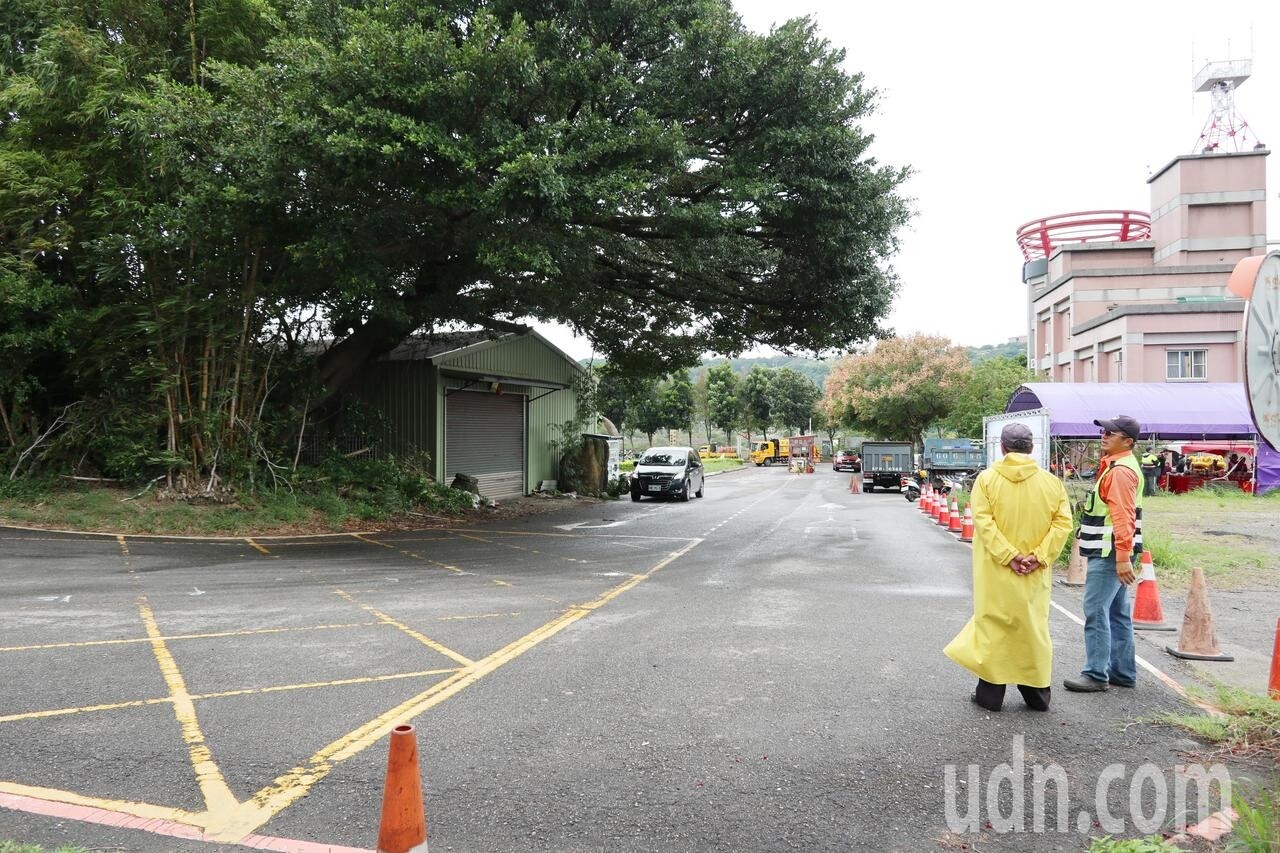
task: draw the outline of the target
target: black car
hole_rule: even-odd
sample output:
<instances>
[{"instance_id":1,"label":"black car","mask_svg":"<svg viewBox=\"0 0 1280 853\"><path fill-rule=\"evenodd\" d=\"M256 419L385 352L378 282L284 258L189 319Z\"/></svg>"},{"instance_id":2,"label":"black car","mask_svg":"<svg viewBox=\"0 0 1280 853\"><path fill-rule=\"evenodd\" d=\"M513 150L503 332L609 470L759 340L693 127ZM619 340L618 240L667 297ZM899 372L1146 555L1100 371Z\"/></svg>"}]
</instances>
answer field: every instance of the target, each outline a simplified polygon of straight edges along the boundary
<instances>
[{"instance_id":1,"label":"black car","mask_svg":"<svg viewBox=\"0 0 1280 853\"><path fill-rule=\"evenodd\" d=\"M861 462L859 456L852 451L842 450L836 453L833 459L833 470L838 471L846 471L857 472L861 471Z\"/></svg>"},{"instance_id":2,"label":"black car","mask_svg":"<svg viewBox=\"0 0 1280 853\"><path fill-rule=\"evenodd\" d=\"M630 479L630 496L633 501L640 501L642 497L673 497L686 502L691 495L701 498L704 493L704 469L696 451L689 447L654 447L645 451L638 461Z\"/></svg>"}]
</instances>

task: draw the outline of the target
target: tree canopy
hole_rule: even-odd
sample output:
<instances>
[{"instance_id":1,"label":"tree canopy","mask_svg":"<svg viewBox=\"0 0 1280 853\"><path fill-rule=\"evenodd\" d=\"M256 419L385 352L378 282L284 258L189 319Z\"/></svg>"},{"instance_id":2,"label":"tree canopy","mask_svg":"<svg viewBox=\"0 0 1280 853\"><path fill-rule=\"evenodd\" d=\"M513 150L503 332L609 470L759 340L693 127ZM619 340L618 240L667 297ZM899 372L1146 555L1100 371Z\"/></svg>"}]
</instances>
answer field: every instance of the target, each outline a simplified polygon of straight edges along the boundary
<instances>
[{"instance_id":1,"label":"tree canopy","mask_svg":"<svg viewBox=\"0 0 1280 853\"><path fill-rule=\"evenodd\" d=\"M87 5L76 0L10 0L2 17L10 36L0 47L0 330L9 357L0 372L0 407L11 444L36 436L63 413L94 441L93 462L106 472L179 466L197 480L237 460L268 466L314 398L328 399L358 380L362 366L412 332L454 323L504 329L529 317L571 325L623 371L657 376L691 366L705 350L733 354L760 343L796 351L841 348L878 334L898 283L889 262L909 209L899 191L908 171L876 162L863 126L876 96L805 18L763 34L750 32L724 0L662 0L608 3L438 0L203 0L192 4L137 0ZM310 382L300 371L322 340L326 346Z\"/></svg>"},{"instance_id":2,"label":"tree canopy","mask_svg":"<svg viewBox=\"0 0 1280 853\"><path fill-rule=\"evenodd\" d=\"M1025 356L1015 358L1000 356L982 361L973 367L964 385L957 395L954 406L945 420L946 427L962 437L981 437L983 433L983 417L1002 413L1013 394L1022 383L1032 380L1033 373L1025 367Z\"/></svg>"},{"instance_id":3,"label":"tree canopy","mask_svg":"<svg viewBox=\"0 0 1280 853\"><path fill-rule=\"evenodd\" d=\"M923 335L881 340L870 352L846 357L833 368L827 382L825 407L831 416L848 426L859 428L886 439L908 439L921 447L924 430L949 414L968 379L971 368L964 348L954 346L945 338Z\"/></svg>"}]
</instances>

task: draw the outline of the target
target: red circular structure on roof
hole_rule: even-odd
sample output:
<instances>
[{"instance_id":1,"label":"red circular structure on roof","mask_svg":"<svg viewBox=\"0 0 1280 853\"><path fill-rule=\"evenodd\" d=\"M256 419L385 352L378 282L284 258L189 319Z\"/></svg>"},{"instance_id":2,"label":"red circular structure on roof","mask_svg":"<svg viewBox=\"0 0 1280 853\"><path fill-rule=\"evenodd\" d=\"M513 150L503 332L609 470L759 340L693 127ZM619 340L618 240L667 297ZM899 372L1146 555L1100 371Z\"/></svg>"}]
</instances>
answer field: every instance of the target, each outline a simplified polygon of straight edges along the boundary
<instances>
[{"instance_id":1,"label":"red circular structure on roof","mask_svg":"<svg viewBox=\"0 0 1280 853\"><path fill-rule=\"evenodd\" d=\"M1018 228L1016 239L1026 261L1046 258L1062 245L1113 242L1122 242L1149 239L1151 235L1150 215L1146 212L1131 210L1096 210L1054 215L1029 222Z\"/></svg>"}]
</instances>

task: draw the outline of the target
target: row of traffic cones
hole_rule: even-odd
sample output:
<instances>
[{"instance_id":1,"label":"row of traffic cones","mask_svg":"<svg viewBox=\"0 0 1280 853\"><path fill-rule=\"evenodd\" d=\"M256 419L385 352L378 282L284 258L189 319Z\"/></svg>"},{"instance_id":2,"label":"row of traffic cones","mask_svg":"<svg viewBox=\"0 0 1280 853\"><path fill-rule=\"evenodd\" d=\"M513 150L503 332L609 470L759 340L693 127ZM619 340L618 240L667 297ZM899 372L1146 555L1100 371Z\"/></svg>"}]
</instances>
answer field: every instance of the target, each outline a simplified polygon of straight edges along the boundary
<instances>
[{"instance_id":1,"label":"row of traffic cones","mask_svg":"<svg viewBox=\"0 0 1280 853\"><path fill-rule=\"evenodd\" d=\"M961 542L973 542L974 527L971 507L967 503L962 516L960 512L957 501L952 497L949 502L945 494L935 492L927 485L921 493L919 501L921 512L933 519L938 525L945 528L950 532L958 534Z\"/></svg>"}]
</instances>

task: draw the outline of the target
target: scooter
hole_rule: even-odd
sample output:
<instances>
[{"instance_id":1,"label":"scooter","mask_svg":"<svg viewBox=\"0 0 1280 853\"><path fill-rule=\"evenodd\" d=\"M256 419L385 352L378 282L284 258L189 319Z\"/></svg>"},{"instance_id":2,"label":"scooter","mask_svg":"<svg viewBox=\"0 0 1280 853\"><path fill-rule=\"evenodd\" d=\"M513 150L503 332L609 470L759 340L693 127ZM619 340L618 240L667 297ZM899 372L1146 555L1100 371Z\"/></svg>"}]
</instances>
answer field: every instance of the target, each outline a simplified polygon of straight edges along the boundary
<instances>
[{"instance_id":1,"label":"scooter","mask_svg":"<svg viewBox=\"0 0 1280 853\"><path fill-rule=\"evenodd\" d=\"M912 477L904 476L900 482L900 490L904 497L910 502L914 502L918 500L921 492L919 484Z\"/></svg>"}]
</instances>

